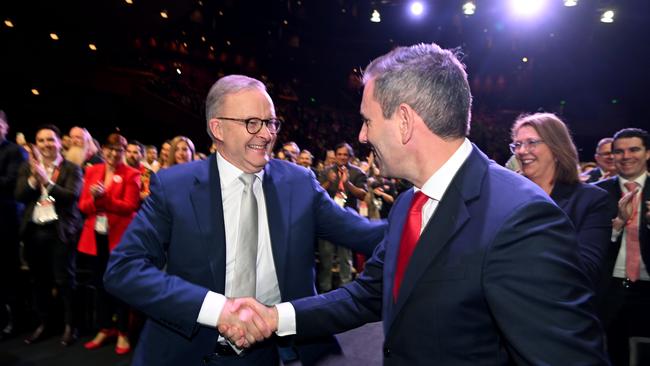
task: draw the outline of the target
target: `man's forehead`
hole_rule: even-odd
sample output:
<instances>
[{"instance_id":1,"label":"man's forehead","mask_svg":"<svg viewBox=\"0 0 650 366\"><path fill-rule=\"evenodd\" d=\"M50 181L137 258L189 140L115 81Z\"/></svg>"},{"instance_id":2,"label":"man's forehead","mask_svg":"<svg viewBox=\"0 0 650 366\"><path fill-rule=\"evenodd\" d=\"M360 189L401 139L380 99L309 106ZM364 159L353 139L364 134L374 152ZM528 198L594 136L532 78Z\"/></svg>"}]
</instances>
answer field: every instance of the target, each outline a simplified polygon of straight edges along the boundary
<instances>
[{"instance_id":1,"label":"man's forehead","mask_svg":"<svg viewBox=\"0 0 650 366\"><path fill-rule=\"evenodd\" d=\"M607 142L600 145L598 149L600 151L606 151L611 150L612 146L612 144L611 142Z\"/></svg>"},{"instance_id":2,"label":"man's forehead","mask_svg":"<svg viewBox=\"0 0 650 366\"><path fill-rule=\"evenodd\" d=\"M640 137L623 137L613 141L612 146L612 148L620 148L624 146L631 147L637 146L639 147L643 147L643 143Z\"/></svg>"}]
</instances>

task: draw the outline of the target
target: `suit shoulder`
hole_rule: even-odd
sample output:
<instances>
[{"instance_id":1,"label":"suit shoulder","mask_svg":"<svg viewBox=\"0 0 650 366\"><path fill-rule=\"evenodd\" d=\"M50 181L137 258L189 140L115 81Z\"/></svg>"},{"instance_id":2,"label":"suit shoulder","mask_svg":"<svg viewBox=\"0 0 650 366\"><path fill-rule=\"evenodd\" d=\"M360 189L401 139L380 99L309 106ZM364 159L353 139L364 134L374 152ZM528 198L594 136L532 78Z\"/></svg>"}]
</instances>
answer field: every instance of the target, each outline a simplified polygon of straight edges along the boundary
<instances>
[{"instance_id":1,"label":"suit shoulder","mask_svg":"<svg viewBox=\"0 0 650 366\"><path fill-rule=\"evenodd\" d=\"M278 159L271 159L268 164L267 172L268 172L274 175L280 175L287 179L304 179L313 177L308 169L293 163L286 161Z\"/></svg>"},{"instance_id":2,"label":"suit shoulder","mask_svg":"<svg viewBox=\"0 0 650 366\"><path fill-rule=\"evenodd\" d=\"M524 203L537 200L542 201L551 201L547 194L537 185L525 177L499 165L493 162L489 162L487 168L486 182L483 185L487 184L486 188L490 189L490 192L495 194L503 200L510 203L505 205L517 206Z\"/></svg>"},{"instance_id":3,"label":"suit shoulder","mask_svg":"<svg viewBox=\"0 0 650 366\"><path fill-rule=\"evenodd\" d=\"M189 180L193 180L195 176L208 173L210 159L205 160L195 161L187 163L174 165L168 168L159 170L156 175L161 182L168 182L171 184L180 184Z\"/></svg>"}]
</instances>

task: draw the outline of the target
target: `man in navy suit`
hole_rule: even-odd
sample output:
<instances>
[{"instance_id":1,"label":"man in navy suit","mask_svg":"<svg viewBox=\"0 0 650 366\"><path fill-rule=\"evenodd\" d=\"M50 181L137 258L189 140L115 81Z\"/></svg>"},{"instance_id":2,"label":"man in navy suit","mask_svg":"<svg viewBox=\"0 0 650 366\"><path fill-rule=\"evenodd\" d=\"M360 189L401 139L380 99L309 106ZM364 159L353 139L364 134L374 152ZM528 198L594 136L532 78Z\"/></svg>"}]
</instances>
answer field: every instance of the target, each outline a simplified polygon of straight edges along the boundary
<instances>
[{"instance_id":1,"label":"man in navy suit","mask_svg":"<svg viewBox=\"0 0 650 366\"><path fill-rule=\"evenodd\" d=\"M315 297L291 301L292 308L250 305L275 327L276 314L280 315L279 326L284 329L284 313L295 311L296 337L309 337L344 331L370 321L383 320L385 336L383 351L385 365L607 365L602 329L596 317L589 283L579 264L576 235L566 215L532 182L495 164L466 138L469 131L471 96L466 73L453 51L445 50L434 44L420 44L410 47L400 47L372 62L365 71L361 111L364 121L358 140L371 144L383 175L408 179L415 187L399 196L390 214L387 236L367 263L364 273L353 282L337 290Z\"/></svg>"},{"instance_id":2,"label":"man in navy suit","mask_svg":"<svg viewBox=\"0 0 650 366\"><path fill-rule=\"evenodd\" d=\"M216 152L208 160L175 166L151 176L151 194L112 254L104 279L107 290L148 315L133 361L134 365L258 364L278 365L278 343L273 340L262 342L242 352L238 346L246 346L271 333L263 320L244 307L240 309L236 299L246 286L260 302L270 305L314 295L315 236L341 243L361 252L371 252L384 236L385 223L369 221L336 205L308 170L291 163L270 158L281 122L276 116L272 100L261 82L244 76L232 75L219 79L210 90L206 103L207 129L216 145ZM329 336L294 344L294 350L304 365L314 364L321 356L341 351L335 339ZM217 332L217 325L239 325L246 328L246 338L230 344ZM238 263L253 263L243 267ZM253 322L245 326L244 319Z\"/></svg>"}]
</instances>

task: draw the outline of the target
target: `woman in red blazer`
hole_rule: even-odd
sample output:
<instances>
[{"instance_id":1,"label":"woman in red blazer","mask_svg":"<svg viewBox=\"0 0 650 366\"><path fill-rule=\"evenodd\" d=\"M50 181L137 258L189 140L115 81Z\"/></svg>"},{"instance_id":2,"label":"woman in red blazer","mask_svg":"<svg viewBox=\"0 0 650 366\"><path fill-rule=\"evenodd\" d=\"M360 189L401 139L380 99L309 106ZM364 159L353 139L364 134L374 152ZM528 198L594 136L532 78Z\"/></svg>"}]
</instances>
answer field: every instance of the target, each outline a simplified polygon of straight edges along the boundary
<instances>
[{"instance_id":1,"label":"woman in red blazer","mask_svg":"<svg viewBox=\"0 0 650 366\"><path fill-rule=\"evenodd\" d=\"M95 338L84 345L88 349L99 348L106 340L117 336L116 354L129 353L130 345L127 334L128 326L128 306L107 294L104 289L102 278L106 268L110 251L119 243L121 237L139 208L139 190L140 172L124 163L124 153L128 143L123 136L113 133L108 137L104 146L106 152L105 163L87 167L84 178L84 184L79 202L79 209L86 217L78 246L79 252L95 257L94 280L98 294L96 305L97 317L100 329ZM112 323L113 314L117 315L116 330Z\"/></svg>"}]
</instances>

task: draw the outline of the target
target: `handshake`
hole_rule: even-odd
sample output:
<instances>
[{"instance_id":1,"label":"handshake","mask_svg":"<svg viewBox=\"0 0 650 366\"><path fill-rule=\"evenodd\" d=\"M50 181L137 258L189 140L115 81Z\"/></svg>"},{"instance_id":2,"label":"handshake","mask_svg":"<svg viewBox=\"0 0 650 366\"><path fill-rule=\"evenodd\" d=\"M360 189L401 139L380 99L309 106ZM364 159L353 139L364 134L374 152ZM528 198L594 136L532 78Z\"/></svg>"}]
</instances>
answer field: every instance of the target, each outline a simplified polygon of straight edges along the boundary
<instances>
[{"instance_id":1,"label":"handshake","mask_svg":"<svg viewBox=\"0 0 650 366\"><path fill-rule=\"evenodd\" d=\"M277 330L278 324L278 313L276 307L269 307L260 303L254 298L229 298L226 302L220 315L217 324L218 331L232 344L240 348L247 348L258 342L270 337Z\"/></svg>"}]
</instances>

